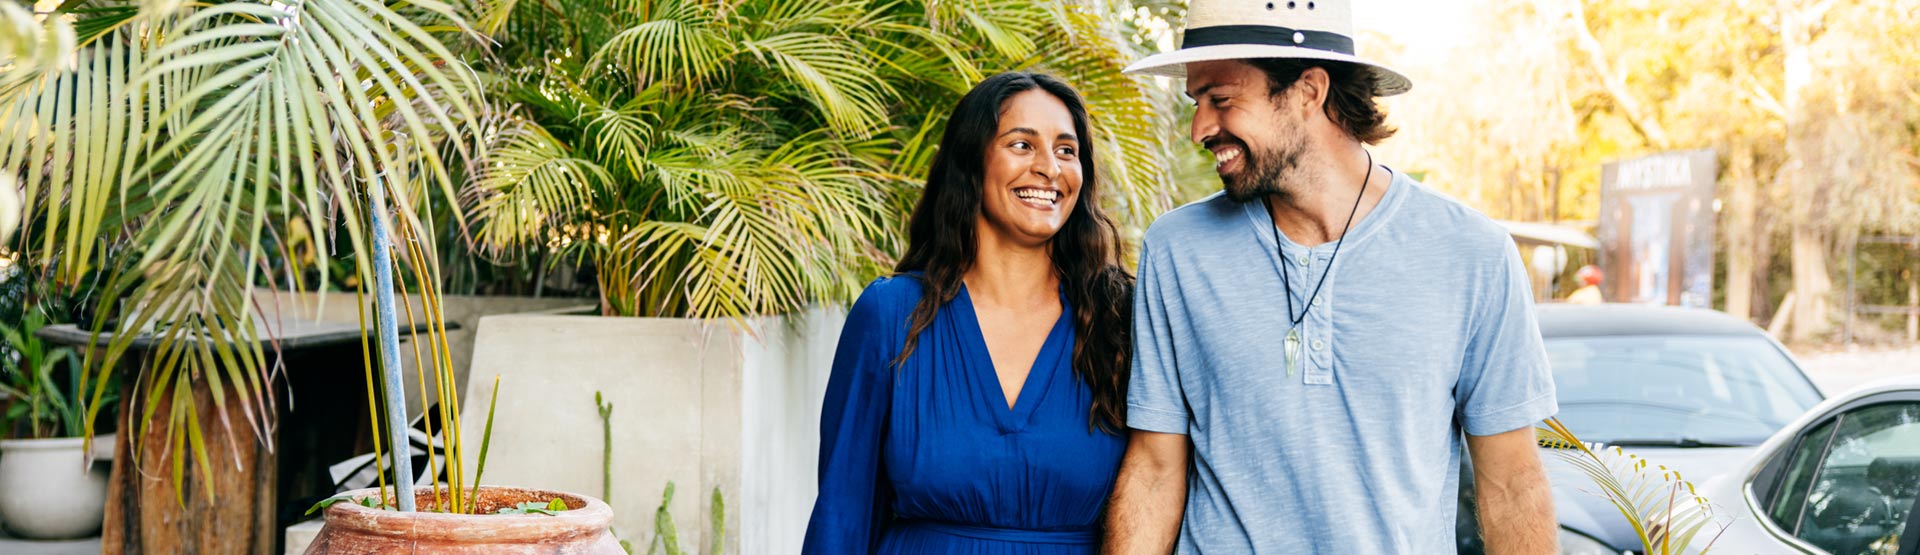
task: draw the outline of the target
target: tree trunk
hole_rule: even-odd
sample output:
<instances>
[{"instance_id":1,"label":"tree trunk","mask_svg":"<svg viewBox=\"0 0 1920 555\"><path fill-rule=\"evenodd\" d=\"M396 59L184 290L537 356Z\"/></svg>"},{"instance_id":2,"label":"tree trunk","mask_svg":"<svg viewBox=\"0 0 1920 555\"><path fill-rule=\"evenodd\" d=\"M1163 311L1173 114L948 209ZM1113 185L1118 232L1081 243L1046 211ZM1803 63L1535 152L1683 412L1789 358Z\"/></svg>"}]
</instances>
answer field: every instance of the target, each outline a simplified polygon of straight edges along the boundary
<instances>
[{"instance_id":1,"label":"tree trunk","mask_svg":"<svg viewBox=\"0 0 1920 555\"><path fill-rule=\"evenodd\" d=\"M1826 262L1826 241L1831 223L1826 220L1825 186L1808 168L1808 161L1818 139L1809 128L1806 91L1812 85L1813 71L1811 51L1814 30L1831 4L1830 0L1807 4L1799 0L1778 0L1781 45L1784 62L1784 103L1786 110L1786 159L1780 174L1790 195L1793 214L1791 248L1793 289L1797 305L1790 327L1790 338L1802 341L1822 336L1830 330L1831 279Z\"/></svg>"},{"instance_id":2,"label":"tree trunk","mask_svg":"<svg viewBox=\"0 0 1920 555\"><path fill-rule=\"evenodd\" d=\"M1735 144L1730 157L1727 179L1730 186L1728 207L1730 214L1730 220L1723 235L1728 253L1728 267L1726 281L1725 311L1740 319L1752 320L1754 265L1757 229L1755 223L1757 185L1754 175L1754 156L1752 143L1742 138Z\"/></svg>"},{"instance_id":3,"label":"tree trunk","mask_svg":"<svg viewBox=\"0 0 1920 555\"><path fill-rule=\"evenodd\" d=\"M1797 341L1803 341L1822 338L1831 331L1831 317L1830 313L1832 284L1826 261L1827 247L1825 237L1814 224L1804 223L1794 227L1791 244L1793 289L1798 305L1795 309L1789 337Z\"/></svg>"},{"instance_id":4,"label":"tree trunk","mask_svg":"<svg viewBox=\"0 0 1920 555\"><path fill-rule=\"evenodd\" d=\"M1646 105L1628 86L1626 80L1627 73L1616 71L1603 46L1590 28L1582 0L1561 0L1572 27L1575 45L1587 58L1600 83L1627 121L1652 149L1658 151L1672 149L1672 143L1659 120ZM1550 8L1542 7L1543 11Z\"/></svg>"}]
</instances>

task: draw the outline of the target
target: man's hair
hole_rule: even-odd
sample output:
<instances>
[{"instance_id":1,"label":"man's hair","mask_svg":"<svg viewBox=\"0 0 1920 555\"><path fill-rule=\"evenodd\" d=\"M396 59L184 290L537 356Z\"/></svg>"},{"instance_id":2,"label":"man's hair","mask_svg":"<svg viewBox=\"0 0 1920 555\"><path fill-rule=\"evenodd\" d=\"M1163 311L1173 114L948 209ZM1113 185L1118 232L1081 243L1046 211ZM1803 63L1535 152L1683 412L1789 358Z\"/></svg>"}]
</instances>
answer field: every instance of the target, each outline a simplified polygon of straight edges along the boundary
<instances>
[{"instance_id":1,"label":"man's hair","mask_svg":"<svg viewBox=\"0 0 1920 555\"><path fill-rule=\"evenodd\" d=\"M1320 67L1328 73L1330 84L1324 108L1328 118L1355 139L1367 144L1377 144L1393 135L1396 129L1385 124L1386 112L1375 100L1373 78L1369 69L1352 64L1332 61L1276 58L1246 59L1246 61L1267 75L1271 96L1279 97L1300 79L1303 73L1312 67Z\"/></svg>"}]
</instances>

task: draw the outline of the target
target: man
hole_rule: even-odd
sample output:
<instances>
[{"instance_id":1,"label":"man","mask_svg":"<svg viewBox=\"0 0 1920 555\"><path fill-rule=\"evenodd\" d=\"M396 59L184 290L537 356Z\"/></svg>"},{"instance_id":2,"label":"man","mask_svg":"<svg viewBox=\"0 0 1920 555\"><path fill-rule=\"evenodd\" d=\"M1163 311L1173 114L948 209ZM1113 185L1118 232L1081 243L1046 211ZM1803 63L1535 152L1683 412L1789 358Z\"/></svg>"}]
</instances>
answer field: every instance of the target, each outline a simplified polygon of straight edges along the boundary
<instances>
[{"instance_id":1,"label":"man","mask_svg":"<svg viewBox=\"0 0 1920 555\"><path fill-rule=\"evenodd\" d=\"M1533 424L1556 413L1553 385L1531 305L1528 276L1513 242L1494 221L1374 161L1365 147L1392 135L1374 98L1406 91L1410 83L1400 74L1353 56L1348 0L1192 0L1182 49L1142 60L1128 70L1181 77L1196 107L1191 136L1214 153L1225 191L1167 214L1151 226L1142 245L1135 310L1135 360L1128 405L1129 446L1109 509L1107 553L1260 554L1434 554L1455 552L1455 512L1462 441L1471 453L1482 526L1490 553L1554 554L1557 535L1549 488L1537 456Z\"/></svg>"}]
</instances>

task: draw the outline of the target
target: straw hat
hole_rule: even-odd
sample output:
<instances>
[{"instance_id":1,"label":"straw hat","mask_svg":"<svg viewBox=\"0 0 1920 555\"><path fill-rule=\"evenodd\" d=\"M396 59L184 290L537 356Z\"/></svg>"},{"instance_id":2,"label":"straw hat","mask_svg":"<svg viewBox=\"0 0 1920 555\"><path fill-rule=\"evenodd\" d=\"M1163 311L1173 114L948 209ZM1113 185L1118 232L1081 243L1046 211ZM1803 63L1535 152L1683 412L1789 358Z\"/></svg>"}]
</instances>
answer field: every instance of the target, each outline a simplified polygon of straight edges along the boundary
<instances>
[{"instance_id":1,"label":"straw hat","mask_svg":"<svg viewBox=\"0 0 1920 555\"><path fill-rule=\"evenodd\" d=\"M1185 64L1206 61L1261 58L1315 59L1350 63L1369 69L1376 97L1404 93L1412 87L1404 75L1380 64L1355 55L1351 0L1191 0L1181 47L1177 50L1147 57L1128 67L1125 72L1185 78Z\"/></svg>"}]
</instances>

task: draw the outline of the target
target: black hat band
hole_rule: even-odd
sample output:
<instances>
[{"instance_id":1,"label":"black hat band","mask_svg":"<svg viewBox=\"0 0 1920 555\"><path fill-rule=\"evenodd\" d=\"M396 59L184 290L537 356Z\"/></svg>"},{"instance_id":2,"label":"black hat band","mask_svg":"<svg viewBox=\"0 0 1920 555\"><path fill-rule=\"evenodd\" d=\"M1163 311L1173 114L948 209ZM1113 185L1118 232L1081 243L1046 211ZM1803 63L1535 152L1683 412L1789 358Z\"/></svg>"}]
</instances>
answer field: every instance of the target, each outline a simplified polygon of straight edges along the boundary
<instances>
[{"instance_id":1,"label":"black hat band","mask_svg":"<svg viewBox=\"0 0 1920 555\"><path fill-rule=\"evenodd\" d=\"M1315 49L1349 55L1355 55L1353 38L1333 32L1289 29L1285 27L1266 25L1226 25L1187 29L1181 43L1181 49L1221 45L1266 45Z\"/></svg>"}]
</instances>

